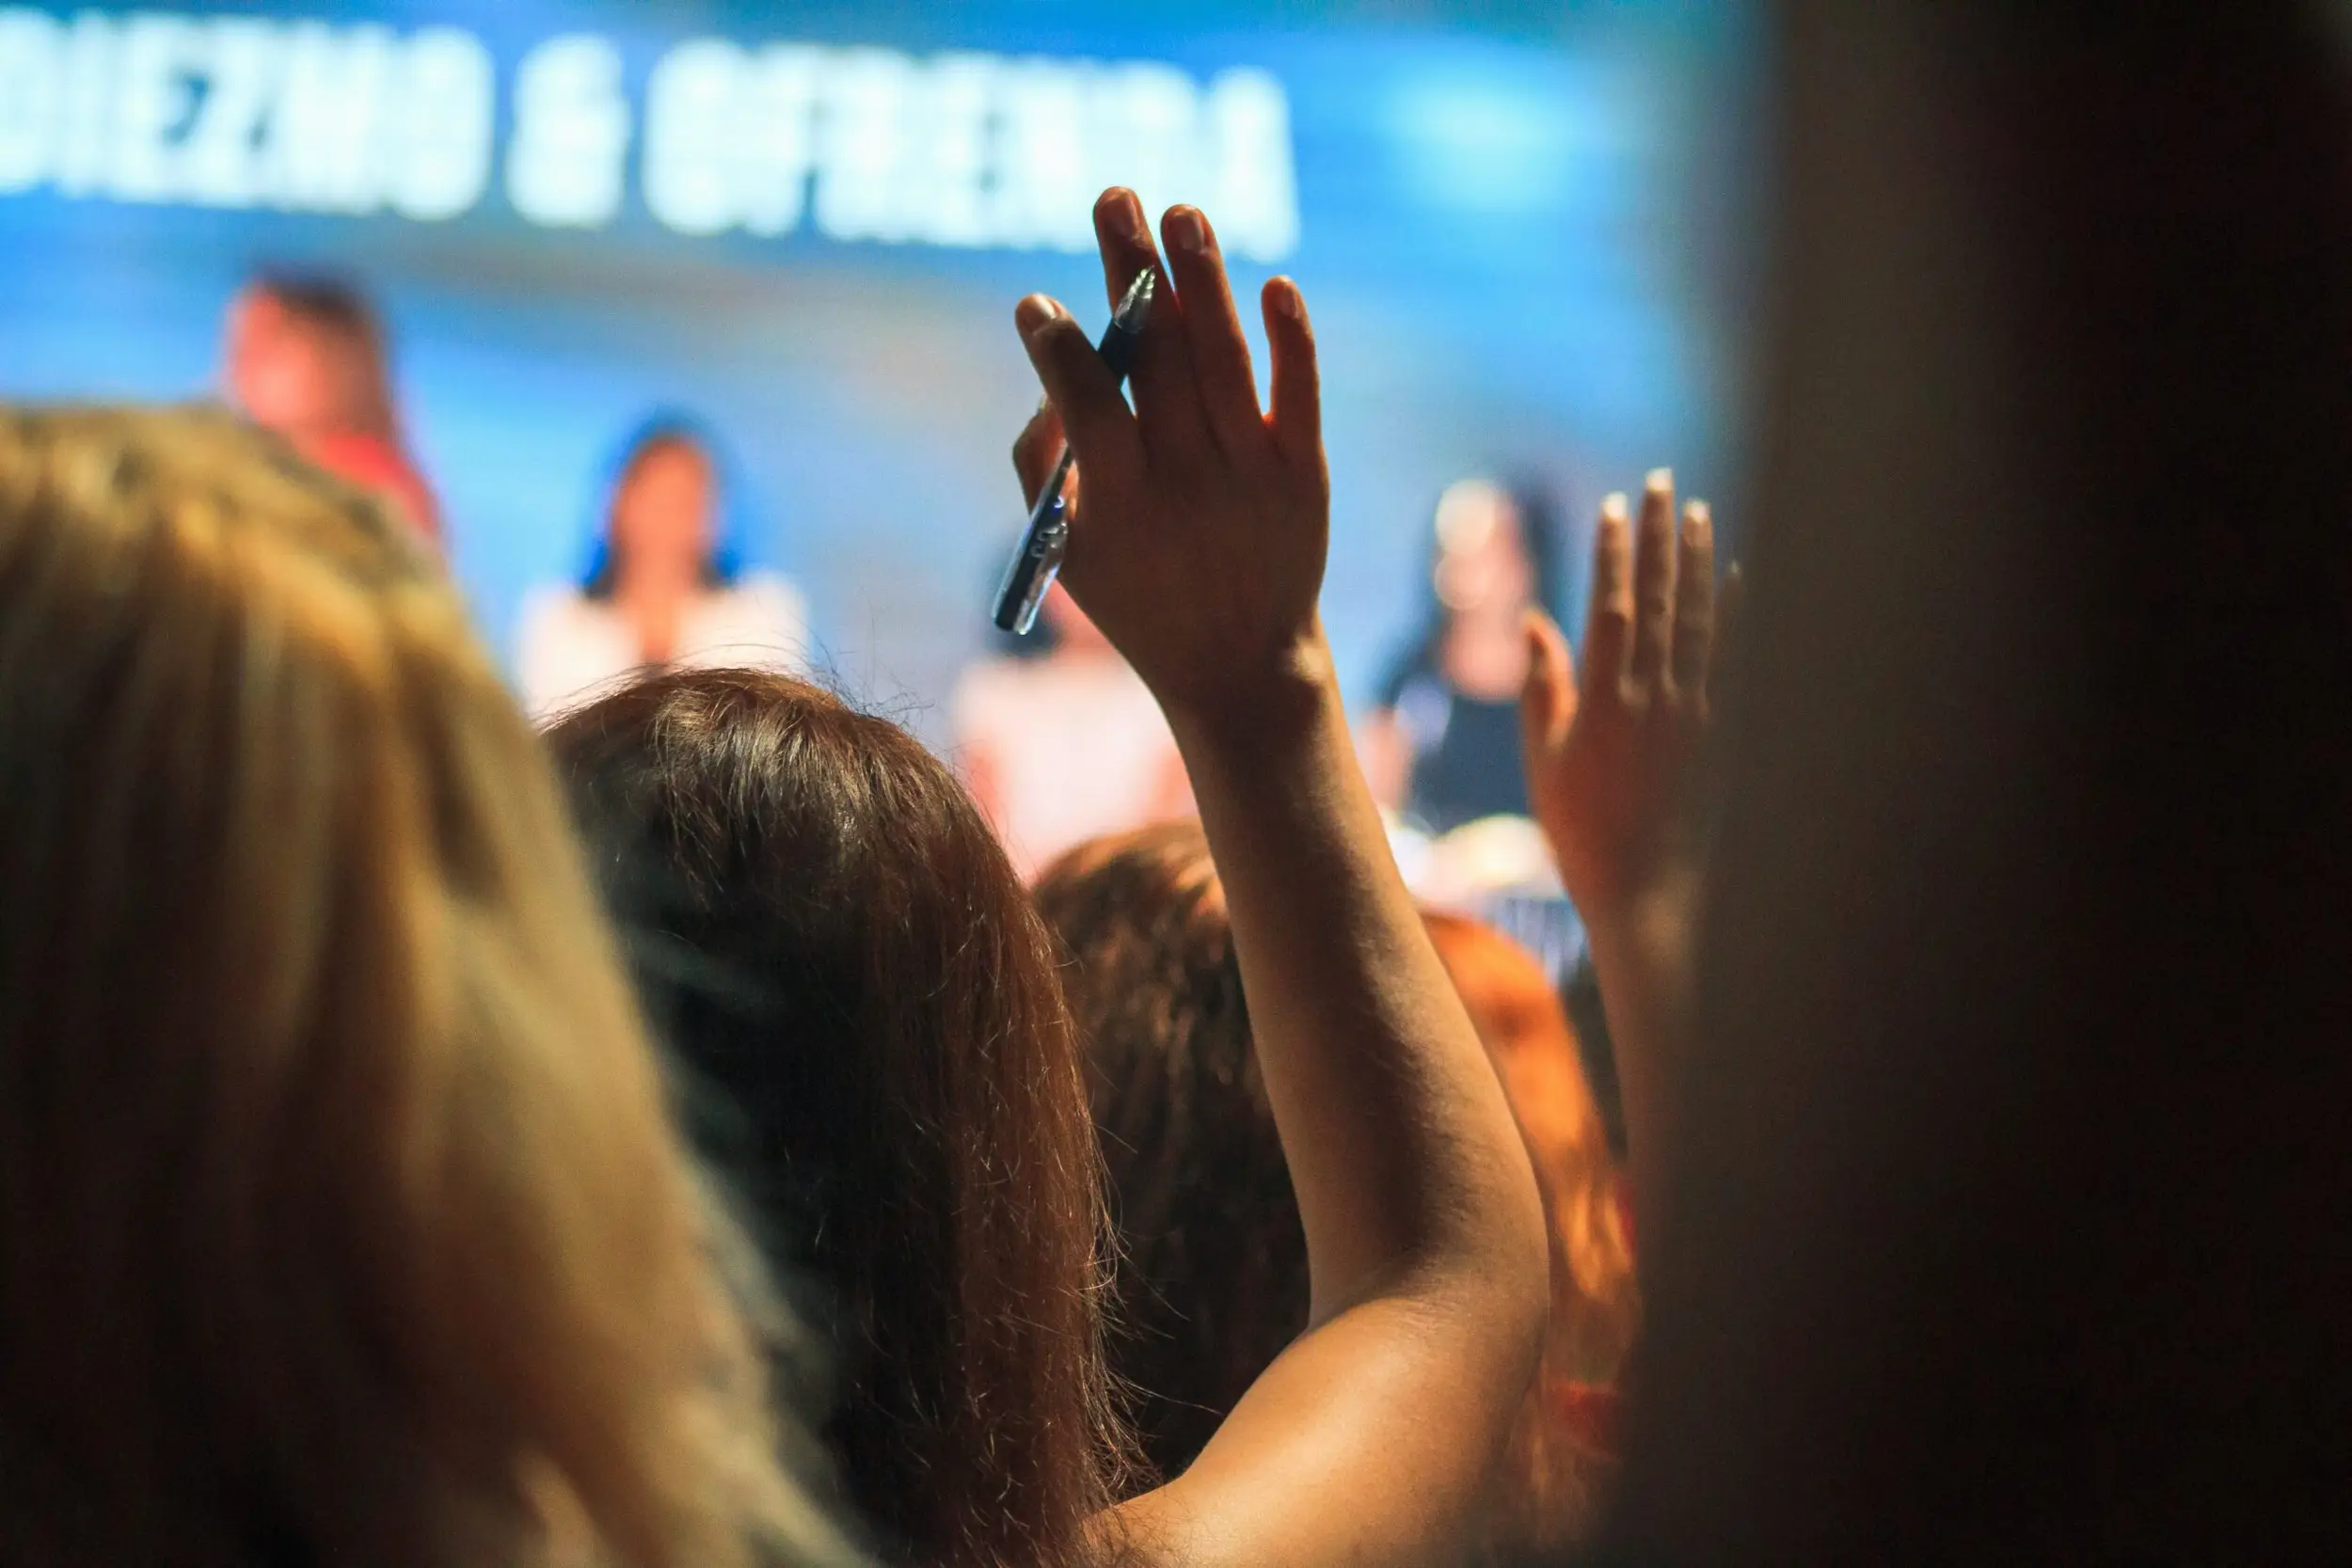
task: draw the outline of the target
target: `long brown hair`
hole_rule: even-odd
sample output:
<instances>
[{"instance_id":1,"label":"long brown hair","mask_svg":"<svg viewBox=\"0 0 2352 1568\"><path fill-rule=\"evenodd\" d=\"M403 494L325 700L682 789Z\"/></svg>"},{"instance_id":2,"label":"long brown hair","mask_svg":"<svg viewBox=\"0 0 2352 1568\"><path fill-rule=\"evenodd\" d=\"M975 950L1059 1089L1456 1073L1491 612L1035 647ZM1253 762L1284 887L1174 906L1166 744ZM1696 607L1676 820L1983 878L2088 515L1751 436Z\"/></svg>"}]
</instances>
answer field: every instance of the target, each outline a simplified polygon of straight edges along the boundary
<instances>
[{"instance_id":1,"label":"long brown hair","mask_svg":"<svg viewBox=\"0 0 2352 1568\"><path fill-rule=\"evenodd\" d=\"M1191 822L1158 825L1081 845L1045 870L1035 895L1070 960L1067 979L1109 1170L1122 1250L1115 1369L1136 1393L1136 1418L1151 1459L1167 1474L1187 1466L1260 1371L1305 1327L1310 1305L1305 1243L1279 1136L1258 1067L1221 885L1200 828ZM1504 1553L1567 1544L1588 1533L1608 1460L1554 1419L1561 1389L1614 1377L1634 1332L1639 1307L1605 1134L1564 1008L1536 959L1499 932L1460 916L1428 911L1423 919L1507 1089L1537 1171L1550 1229L1552 1307L1541 1370L1518 1423L1488 1543Z\"/></svg>"},{"instance_id":2,"label":"long brown hair","mask_svg":"<svg viewBox=\"0 0 2352 1568\"><path fill-rule=\"evenodd\" d=\"M1101 1169L1049 940L1004 853L951 773L905 731L803 682L761 672L675 672L622 690L564 718L550 733L626 932L647 1005L676 1048L706 1148L748 1188L772 1254L821 1291L816 1312L831 1325L840 1399L828 1435L855 1501L893 1552L926 1565L1057 1565L1089 1559L1089 1522L1112 1500L1123 1444L1105 1385L1099 1297L1105 1227Z\"/></svg>"},{"instance_id":3,"label":"long brown hair","mask_svg":"<svg viewBox=\"0 0 2352 1568\"><path fill-rule=\"evenodd\" d=\"M661 1105L659 1080L541 753L447 585L377 508L217 416L0 410L0 1561L414 1565L540 1562L573 1553L659 1568L840 1560L833 1533L776 1467L761 1356L710 1249L723 1242Z\"/></svg>"},{"instance_id":4,"label":"long brown hair","mask_svg":"<svg viewBox=\"0 0 2352 1568\"><path fill-rule=\"evenodd\" d=\"M1089 1088L1108 1168L1120 1248L1114 1358L1146 1456L1162 1477L1186 1469L1254 1380L1308 1324L1311 1294L1306 1243L1287 1166L1260 1072L1223 891L1198 824L1179 821L1094 840L1064 854L1038 880L1035 898L1070 959L1065 981L1087 1060Z\"/></svg>"}]
</instances>

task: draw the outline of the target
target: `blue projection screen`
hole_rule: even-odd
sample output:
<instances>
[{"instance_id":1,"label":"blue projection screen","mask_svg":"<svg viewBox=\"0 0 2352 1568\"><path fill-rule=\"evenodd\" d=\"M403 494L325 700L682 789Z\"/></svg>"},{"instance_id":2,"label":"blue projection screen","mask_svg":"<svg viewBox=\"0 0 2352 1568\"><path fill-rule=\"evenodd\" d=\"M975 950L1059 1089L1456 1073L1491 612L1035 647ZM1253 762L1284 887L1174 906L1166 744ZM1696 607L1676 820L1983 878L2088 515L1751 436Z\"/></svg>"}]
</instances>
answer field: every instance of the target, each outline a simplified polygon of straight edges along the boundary
<instances>
[{"instance_id":1,"label":"blue projection screen","mask_svg":"<svg viewBox=\"0 0 2352 1568\"><path fill-rule=\"evenodd\" d=\"M1542 478L1576 516L1661 461L1720 494L1733 468L1749 46L1729 8L1680 4L1479 8L1470 23L1425 6L1096 8L1009 1L852 6L384 3L134 10L0 7L0 398L204 397L219 385L224 307L256 267L331 269L363 284L389 329L402 423L440 503L453 566L501 649L532 586L579 578L615 441L654 408L687 410L728 449L730 525L748 562L789 576L807 602L818 664L936 742L955 673L989 646L985 601L1022 510L1005 452L1037 394L1009 323L1015 298L1043 288L1097 324L1106 309L1087 216L1106 183L1206 209L1248 288L1279 270L1300 279L1323 342L1336 526L1327 620L1357 698L1420 617L1432 506L1449 482L1475 473Z\"/></svg>"}]
</instances>

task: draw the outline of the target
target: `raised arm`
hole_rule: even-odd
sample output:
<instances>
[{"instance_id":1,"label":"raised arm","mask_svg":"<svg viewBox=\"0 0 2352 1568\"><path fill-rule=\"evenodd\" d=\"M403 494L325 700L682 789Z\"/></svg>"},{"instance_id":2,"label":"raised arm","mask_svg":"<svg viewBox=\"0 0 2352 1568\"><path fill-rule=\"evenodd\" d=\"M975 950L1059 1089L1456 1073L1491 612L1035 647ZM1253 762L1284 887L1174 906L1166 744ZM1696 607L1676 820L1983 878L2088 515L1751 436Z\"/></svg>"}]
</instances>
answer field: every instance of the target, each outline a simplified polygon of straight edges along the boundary
<instances>
[{"instance_id":1,"label":"raised arm","mask_svg":"<svg viewBox=\"0 0 2352 1568\"><path fill-rule=\"evenodd\" d=\"M1695 773L1709 718L1717 610L1711 518L1704 502L1691 502L1677 523L1671 476L1662 468L1648 476L1636 524L1622 494L1605 500L1597 535L1581 686L1562 633L1538 611L1528 618L1532 658L1520 710L1530 797L1586 930L1619 1071L1637 1215L1656 1200L1673 1143L1673 1089L1692 1030L1701 850Z\"/></svg>"},{"instance_id":2,"label":"raised arm","mask_svg":"<svg viewBox=\"0 0 2352 1568\"><path fill-rule=\"evenodd\" d=\"M1309 1249L1313 1300L1310 1329L1253 1386L1189 1471L1122 1509L1122 1522L1157 1560L1187 1564L1422 1564L1440 1555L1477 1504L1534 1369L1547 1296L1543 1220L1523 1148L1500 1088L1395 869L1350 742L1316 606L1327 549L1328 491L1320 436L1314 344L1297 288L1278 277L1263 293L1274 395L1264 414L1219 254L1200 214L1179 207L1165 219L1174 293L1161 293L1135 367L1132 414L1071 316L1037 295L1022 302L1017 322L1051 402L1015 449L1026 486L1041 483L1064 421L1085 483L1064 576L1070 589L1157 695L1183 750L1224 886L1264 1078L1291 1168ZM1115 190L1095 210L1111 293L1158 259L1135 198Z\"/></svg>"}]
</instances>

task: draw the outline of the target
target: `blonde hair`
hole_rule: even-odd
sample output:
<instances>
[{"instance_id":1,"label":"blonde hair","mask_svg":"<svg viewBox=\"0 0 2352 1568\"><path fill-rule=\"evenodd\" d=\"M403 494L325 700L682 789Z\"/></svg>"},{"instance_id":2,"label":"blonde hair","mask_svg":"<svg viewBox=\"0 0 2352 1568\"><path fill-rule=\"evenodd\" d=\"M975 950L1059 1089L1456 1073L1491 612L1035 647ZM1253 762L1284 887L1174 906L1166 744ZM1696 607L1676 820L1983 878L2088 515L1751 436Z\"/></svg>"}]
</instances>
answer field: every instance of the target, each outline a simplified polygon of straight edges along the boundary
<instances>
[{"instance_id":1,"label":"blonde hair","mask_svg":"<svg viewBox=\"0 0 2352 1568\"><path fill-rule=\"evenodd\" d=\"M713 1254L730 1245L666 1118L660 1085L539 748L439 575L376 508L223 418L188 413L0 410L0 1561L506 1563L563 1557L568 1518L581 1556L651 1568L841 1560L837 1536L775 1460L761 1340Z\"/></svg>"},{"instance_id":2,"label":"blonde hair","mask_svg":"<svg viewBox=\"0 0 2352 1568\"><path fill-rule=\"evenodd\" d=\"M1575 1034L1550 978L1534 955L1490 926L1454 914L1424 911L1424 926L1502 1081L1536 1172L1549 1228L1551 1308L1535 1386L1514 1434L1508 1465L1518 1489L1503 1528L1518 1534L1519 1546L1557 1547L1588 1535L1614 1457L1589 1450L1553 1418L1553 1398L1572 1385L1608 1385L1619 1375L1638 1328L1640 1306L1631 1248L1601 1116L1585 1077Z\"/></svg>"}]
</instances>

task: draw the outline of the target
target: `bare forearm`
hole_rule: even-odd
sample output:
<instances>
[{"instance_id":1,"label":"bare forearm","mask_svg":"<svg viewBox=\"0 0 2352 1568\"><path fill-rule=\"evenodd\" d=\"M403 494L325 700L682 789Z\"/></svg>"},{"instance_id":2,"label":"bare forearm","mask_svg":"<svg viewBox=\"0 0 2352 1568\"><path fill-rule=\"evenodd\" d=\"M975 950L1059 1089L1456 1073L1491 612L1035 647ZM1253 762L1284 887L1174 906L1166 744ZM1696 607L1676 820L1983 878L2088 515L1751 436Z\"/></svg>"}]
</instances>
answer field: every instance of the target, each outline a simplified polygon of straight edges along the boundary
<instances>
[{"instance_id":1,"label":"bare forearm","mask_svg":"<svg viewBox=\"0 0 2352 1568\"><path fill-rule=\"evenodd\" d=\"M1521 1143L1498 1084L1391 859L1376 810L1356 763L1336 689L1315 663L1328 657L1318 644L1249 700L1222 705L1214 718L1173 717L1228 898L1265 1083L1284 1142L1309 1243L1317 1321L1429 1269L1487 1280L1500 1298L1521 1292L1539 1307L1544 1259L1540 1211Z\"/></svg>"},{"instance_id":2,"label":"bare forearm","mask_svg":"<svg viewBox=\"0 0 2352 1568\"><path fill-rule=\"evenodd\" d=\"M1315 612L1329 545L1329 501L1313 336L1295 283L1270 279L1259 300L1271 360L1271 406L1263 404L1215 239L1198 212L1178 207L1163 219L1173 297L1153 309L1134 353L1132 409L1098 350L1059 305L1032 295L1015 317L1050 399L1015 448L1028 496L1041 494L1065 434L1083 476L1063 580L1164 705L1188 766L1225 890L1265 1082L1293 1174L1310 1252L1316 1324L1259 1375L1190 1470L1121 1512L1164 1560L1190 1564L1420 1564L1454 1533L1481 1493L1533 1371L1546 1301L1544 1236L1533 1179L1500 1089L1403 889L1350 745ZM1109 293L1122 303L1145 299L1158 258L1133 194L1113 190L1096 208Z\"/></svg>"},{"instance_id":3,"label":"bare forearm","mask_svg":"<svg viewBox=\"0 0 2352 1568\"><path fill-rule=\"evenodd\" d=\"M1588 926L1594 965L1616 1066L1624 1114L1637 1227L1646 1235L1649 1217L1661 1198L1676 1143L1675 1122L1679 1083L1695 1028L1695 894L1659 898L1640 910L1603 914Z\"/></svg>"}]
</instances>

